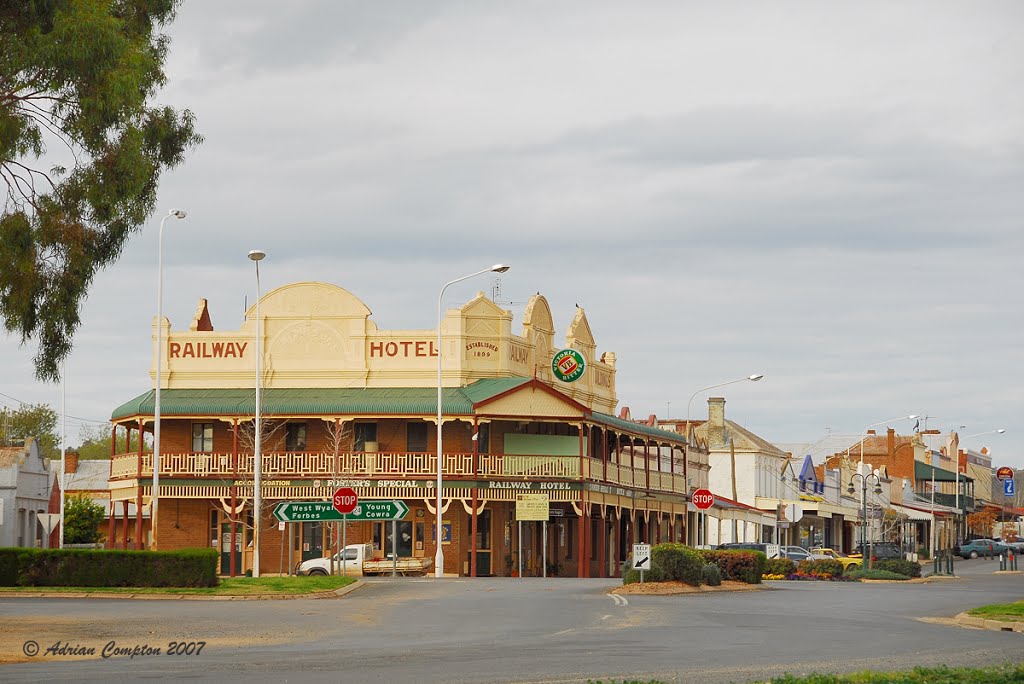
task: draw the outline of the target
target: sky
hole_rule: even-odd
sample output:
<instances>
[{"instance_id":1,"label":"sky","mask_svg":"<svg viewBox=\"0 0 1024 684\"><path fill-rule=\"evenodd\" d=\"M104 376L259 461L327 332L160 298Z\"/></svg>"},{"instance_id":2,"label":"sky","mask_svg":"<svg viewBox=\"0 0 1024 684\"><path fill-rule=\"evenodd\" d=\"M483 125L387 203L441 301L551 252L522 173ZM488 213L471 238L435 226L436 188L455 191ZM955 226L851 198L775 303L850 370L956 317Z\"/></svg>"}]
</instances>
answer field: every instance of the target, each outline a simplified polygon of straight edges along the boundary
<instances>
[{"instance_id":1,"label":"sky","mask_svg":"<svg viewBox=\"0 0 1024 684\"><path fill-rule=\"evenodd\" d=\"M215 329L237 329L256 289L249 249L268 252L260 268L262 291L305 279L344 286L368 305L381 329L435 329L437 296L444 282L501 261L512 266L497 282L482 276L447 289L445 305L455 308L484 290L514 313L513 332L519 332L525 302L537 291L549 298L560 340L579 305L585 309L600 352L616 352L618 401L636 417L703 418L708 395L725 396L727 416L772 442L812 443L830 434L858 435L877 422L909 435L914 424L892 418L918 413L922 429L959 430L963 447L990 449L994 465L1024 466L1024 93L1024 5L1018 2L647 2L411 2L186 0L166 32L172 40L160 102L192 110L205 143L160 182L158 209L115 264L96 277L67 366L65 411L69 446L77 443L80 425L103 425L114 408L149 388L160 218L174 207L188 211L185 221L168 220L164 241L163 311L175 330L188 328L200 297L207 297ZM0 334L0 405L46 403L61 410L61 386L34 380L35 343ZM765 379L701 390L754 374Z\"/></svg>"}]
</instances>

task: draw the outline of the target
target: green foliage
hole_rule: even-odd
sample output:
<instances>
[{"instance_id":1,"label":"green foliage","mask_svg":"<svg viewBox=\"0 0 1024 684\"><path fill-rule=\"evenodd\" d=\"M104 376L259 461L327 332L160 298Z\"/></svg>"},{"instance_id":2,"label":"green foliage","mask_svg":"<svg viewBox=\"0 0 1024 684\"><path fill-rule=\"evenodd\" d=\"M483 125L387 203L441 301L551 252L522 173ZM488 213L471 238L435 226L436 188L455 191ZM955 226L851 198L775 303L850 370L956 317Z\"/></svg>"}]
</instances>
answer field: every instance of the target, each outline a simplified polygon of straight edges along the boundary
<instances>
[{"instance_id":1,"label":"green foliage","mask_svg":"<svg viewBox=\"0 0 1024 684\"><path fill-rule=\"evenodd\" d=\"M886 559L874 561L874 569L887 571L913 578L921 577L921 566L915 562L902 559Z\"/></svg>"},{"instance_id":2,"label":"green foliage","mask_svg":"<svg viewBox=\"0 0 1024 684\"><path fill-rule=\"evenodd\" d=\"M45 2L0 2L0 177L7 186L0 222L0 315L7 330L21 335L22 342L37 338L36 374L42 380L56 380L78 324L80 305L96 272L116 260L131 234L137 231L154 210L160 173L183 162L185 152L202 141L194 129L192 112L152 105L151 99L166 80L163 70L169 40L157 30L173 20L178 0L53 0ZM55 166L45 171L47 138L57 138L56 153L71 160L71 169Z\"/></svg>"},{"instance_id":3,"label":"green foliage","mask_svg":"<svg viewBox=\"0 0 1024 684\"><path fill-rule=\"evenodd\" d=\"M65 498L64 541L68 544L89 544L98 542L100 538L100 526L105 520L105 513L104 508L85 496L80 495Z\"/></svg>"},{"instance_id":4,"label":"green foliage","mask_svg":"<svg viewBox=\"0 0 1024 684\"><path fill-rule=\"evenodd\" d=\"M766 560L766 555L758 551L738 549L723 549L719 550L705 550L699 551L705 562L715 564L720 568L723 578L753 584L760 583L765 572Z\"/></svg>"},{"instance_id":5,"label":"green foliage","mask_svg":"<svg viewBox=\"0 0 1024 684\"><path fill-rule=\"evenodd\" d=\"M853 579L875 579L898 580L910 580L909 576L892 572L888 570L874 569L869 570L861 568L857 568L847 572L846 576Z\"/></svg>"},{"instance_id":6,"label":"green foliage","mask_svg":"<svg viewBox=\"0 0 1024 684\"><path fill-rule=\"evenodd\" d=\"M810 576L826 578L837 577L842 577L844 569L842 563L833 559L813 559L801 561L797 565L797 573Z\"/></svg>"},{"instance_id":7,"label":"green foliage","mask_svg":"<svg viewBox=\"0 0 1024 684\"><path fill-rule=\"evenodd\" d=\"M722 583L722 574L720 569L717 565L710 563L703 565L701 573L701 579L702 583L711 586L720 586Z\"/></svg>"},{"instance_id":8,"label":"green foliage","mask_svg":"<svg viewBox=\"0 0 1024 684\"><path fill-rule=\"evenodd\" d=\"M779 575L788 576L796 572L796 564L792 559L779 557L770 559L766 561L764 574L771 575Z\"/></svg>"},{"instance_id":9,"label":"green foliage","mask_svg":"<svg viewBox=\"0 0 1024 684\"><path fill-rule=\"evenodd\" d=\"M69 549L23 549L0 549L0 579L6 583L12 579L6 571L10 563L9 554L16 558L17 568L15 582L21 586L138 587L208 587L217 585L218 553L216 549L186 549L172 552Z\"/></svg>"},{"instance_id":10,"label":"green foliage","mask_svg":"<svg viewBox=\"0 0 1024 684\"><path fill-rule=\"evenodd\" d=\"M106 425L97 425L95 426L83 426L80 431L79 436L81 443L78 450L80 460L109 460L111 455L111 428ZM138 447L138 441L127 442L126 435L119 433L117 438L116 453L120 454L127 453L134 453ZM150 438L145 441L145 451L151 452Z\"/></svg>"},{"instance_id":11,"label":"green foliage","mask_svg":"<svg viewBox=\"0 0 1024 684\"><path fill-rule=\"evenodd\" d=\"M44 458L54 458L59 454L57 428L58 414L46 404L34 405L24 404L15 410L4 408L0 410L0 445L32 438L36 439L39 452Z\"/></svg>"},{"instance_id":12,"label":"green foliage","mask_svg":"<svg viewBox=\"0 0 1024 684\"><path fill-rule=\"evenodd\" d=\"M922 560L930 560L930 553L927 547L923 546L918 546L917 551L918 557Z\"/></svg>"},{"instance_id":13,"label":"green foliage","mask_svg":"<svg viewBox=\"0 0 1024 684\"><path fill-rule=\"evenodd\" d=\"M700 586L701 570L705 563L698 551L681 543L663 543L652 546L652 569L659 566L663 571L667 579L680 581L693 586Z\"/></svg>"}]
</instances>

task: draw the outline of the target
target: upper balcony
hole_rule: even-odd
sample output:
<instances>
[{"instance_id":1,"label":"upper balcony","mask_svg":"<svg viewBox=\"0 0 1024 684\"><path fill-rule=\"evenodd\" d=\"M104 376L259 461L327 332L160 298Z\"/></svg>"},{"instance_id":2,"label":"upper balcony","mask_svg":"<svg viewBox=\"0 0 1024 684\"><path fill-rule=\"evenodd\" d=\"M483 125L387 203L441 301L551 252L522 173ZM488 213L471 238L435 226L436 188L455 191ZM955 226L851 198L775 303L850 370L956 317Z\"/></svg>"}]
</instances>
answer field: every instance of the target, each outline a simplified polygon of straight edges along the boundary
<instances>
[{"instance_id":1,"label":"upper balcony","mask_svg":"<svg viewBox=\"0 0 1024 684\"><path fill-rule=\"evenodd\" d=\"M473 453L444 453L443 472L447 478L466 479L532 479L583 480L676 493L688 493L686 478L682 472L675 473L652 471L610 462L606 465L599 459L575 456L482 454L477 456L478 466L475 470ZM435 453L417 452L264 452L261 473L265 479L303 479L372 477L394 479L431 479L437 475L437 461ZM239 453L236 465L231 453L165 452L160 455L160 477L193 478L205 480L251 479L254 474L252 453ZM140 463L138 453L115 455L111 461L111 479L152 478L152 453L144 454Z\"/></svg>"}]
</instances>

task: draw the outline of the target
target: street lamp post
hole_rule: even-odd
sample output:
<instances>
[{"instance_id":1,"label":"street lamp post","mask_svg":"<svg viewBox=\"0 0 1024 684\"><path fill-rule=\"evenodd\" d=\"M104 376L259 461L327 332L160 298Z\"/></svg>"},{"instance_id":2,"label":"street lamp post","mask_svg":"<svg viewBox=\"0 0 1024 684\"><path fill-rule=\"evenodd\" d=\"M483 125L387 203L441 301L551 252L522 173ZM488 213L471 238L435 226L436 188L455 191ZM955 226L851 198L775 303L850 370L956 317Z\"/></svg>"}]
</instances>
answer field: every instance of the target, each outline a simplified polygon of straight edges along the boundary
<instances>
[{"instance_id":1,"label":"street lamp post","mask_svg":"<svg viewBox=\"0 0 1024 684\"><path fill-rule=\"evenodd\" d=\"M684 463L684 468L688 468L688 448L691 441L690 417L693 399L700 393L707 390L746 381L756 382L761 380L765 376L762 374L754 374L745 377L701 388L695 391L690 397L687 404L687 416L685 426ZM700 522L700 517L701 513L698 510L698 526L697 535L694 539L694 543L698 543L700 535L702 530Z\"/></svg>"},{"instance_id":2,"label":"street lamp post","mask_svg":"<svg viewBox=\"0 0 1024 684\"><path fill-rule=\"evenodd\" d=\"M255 423L254 456L254 474L253 553L253 561L252 576L256 578L260 577L260 523L262 503L261 481L262 477L261 428L260 402L261 386L261 353L260 314L259 310L260 302L260 291L259 262L267 256L263 250L253 250L248 253L248 258L255 263L257 293L255 311L256 322L255 331L255 412L254 419Z\"/></svg>"},{"instance_id":3,"label":"street lamp post","mask_svg":"<svg viewBox=\"0 0 1024 684\"><path fill-rule=\"evenodd\" d=\"M863 477L864 463L864 442L866 441L868 430L875 427L902 420L912 420L919 417L915 414L908 415L874 423L867 426L861 431L860 448L860 464L857 472ZM861 545L862 553L867 544L866 531L867 522L866 515L866 486L862 498L862 505L865 512L864 527L862 535ZM853 490L849 488L848 493L852 494Z\"/></svg>"},{"instance_id":4,"label":"street lamp post","mask_svg":"<svg viewBox=\"0 0 1024 684\"><path fill-rule=\"evenodd\" d=\"M504 273L509 270L509 266L501 264L496 264L488 268L457 278L446 283L441 289L438 300L437 337L437 426L436 449L437 466L436 491L436 523L435 538L436 542L435 565L435 577L439 578L443 577L442 518L442 489L443 467L442 432L442 302L445 291L449 286L467 279L490 272Z\"/></svg>"},{"instance_id":5,"label":"street lamp post","mask_svg":"<svg viewBox=\"0 0 1024 684\"><path fill-rule=\"evenodd\" d=\"M151 546L152 551L158 549L158 515L159 481L161 446L161 397L162 375L162 260L164 226L167 219L171 217L183 219L187 216L184 210L172 209L161 219L158 240L158 272L157 307L156 374L154 414L154 439L152 468L153 468L150 516L150 522L152 539Z\"/></svg>"},{"instance_id":6,"label":"street lamp post","mask_svg":"<svg viewBox=\"0 0 1024 684\"><path fill-rule=\"evenodd\" d=\"M962 537L961 532L961 527L965 527L960 524L959 491L959 436L956 441L956 453L952 455L954 460L955 478L955 494L954 545L958 544ZM1003 428L971 434L963 438L966 440L975 437L991 434L1002 434L1007 431Z\"/></svg>"},{"instance_id":7,"label":"street lamp post","mask_svg":"<svg viewBox=\"0 0 1024 684\"><path fill-rule=\"evenodd\" d=\"M854 478L861 477L862 503L863 526L862 537L862 554L865 550L868 561L868 570L872 567L873 544L869 547L867 528L867 501L866 496L868 483L869 479L873 479L875 484L873 491L877 495L882 494L881 482L876 472L865 475L862 473L855 473L851 478L847 490L848 494L853 495L855 491Z\"/></svg>"}]
</instances>

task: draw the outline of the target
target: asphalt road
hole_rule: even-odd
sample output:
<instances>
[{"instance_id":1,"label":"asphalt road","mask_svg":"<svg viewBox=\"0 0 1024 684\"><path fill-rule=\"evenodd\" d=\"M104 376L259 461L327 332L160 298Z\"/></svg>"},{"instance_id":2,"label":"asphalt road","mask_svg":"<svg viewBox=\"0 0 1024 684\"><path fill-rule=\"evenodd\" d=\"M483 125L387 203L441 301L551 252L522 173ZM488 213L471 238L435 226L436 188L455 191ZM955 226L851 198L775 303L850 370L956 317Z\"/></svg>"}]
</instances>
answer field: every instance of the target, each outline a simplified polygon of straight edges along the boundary
<instances>
[{"instance_id":1,"label":"asphalt road","mask_svg":"<svg viewBox=\"0 0 1024 684\"><path fill-rule=\"evenodd\" d=\"M909 668L918 665L973 665L1024 661L1024 635L962 628L947 619L976 605L1024 599L1024 575L996 575L997 563L980 559L956 564L960 578L917 584L782 582L756 592L671 596L627 596L625 602L606 593L615 581L562 579L423 579L373 580L340 600L212 601L0 598L0 661L22 661L0 666L0 681L92 681L155 678L258 682L582 682L592 679L656 678L669 682L760 682L779 674ZM98 657L45 653L55 643L101 651L112 640L120 650L144 645L161 649L161 655ZM166 655L170 642L207 642L199 654ZM22 650L30 639L39 644L40 654L27 657Z\"/></svg>"}]
</instances>

